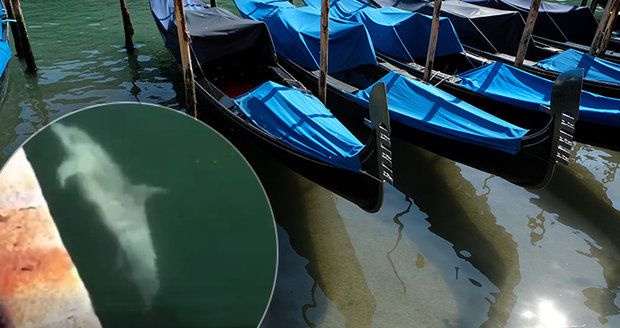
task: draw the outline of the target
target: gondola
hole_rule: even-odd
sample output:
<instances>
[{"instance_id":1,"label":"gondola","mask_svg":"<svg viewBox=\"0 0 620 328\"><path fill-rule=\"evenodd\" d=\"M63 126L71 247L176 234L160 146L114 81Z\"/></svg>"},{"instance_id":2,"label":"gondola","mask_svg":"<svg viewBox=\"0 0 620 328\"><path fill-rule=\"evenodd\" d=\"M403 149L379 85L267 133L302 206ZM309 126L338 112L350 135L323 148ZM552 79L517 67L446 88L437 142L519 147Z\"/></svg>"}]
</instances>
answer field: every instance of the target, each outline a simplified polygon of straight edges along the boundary
<instances>
[{"instance_id":1,"label":"gondola","mask_svg":"<svg viewBox=\"0 0 620 328\"><path fill-rule=\"evenodd\" d=\"M598 25L597 21L589 7L583 6L574 6L543 1L541 4L533 33L535 40L542 43L561 48L566 49L570 48L584 52L588 52L591 43L593 39ZM530 0L464 0L477 5L504 10L514 10L519 12L524 19L529 15L530 5ZM608 48L607 57L615 61L620 60L620 40L612 38L609 43Z\"/></svg>"},{"instance_id":2,"label":"gondola","mask_svg":"<svg viewBox=\"0 0 620 328\"><path fill-rule=\"evenodd\" d=\"M432 83L462 99L470 102L483 109L493 111L496 116L511 115L505 105L515 106L527 117L529 113L540 111L542 105L549 106L553 85L551 81L502 63L494 62L475 67L463 53L457 36L448 18L441 18L439 27L441 38L437 42L435 66L439 71L431 80ZM424 67L419 63L424 63L430 31L431 21L430 17L404 11L394 8L364 8L352 15L348 7L339 7L339 3L362 3L356 0L335 0L329 15L340 21L348 21L352 24L364 23L381 58L417 77L423 77ZM581 93L580 112L580 119L577 123L576 140L615 150L620 149L620 144L615 136L620 132L620 99L601 96L585 91ZM488 103L488 97L502 104L498 109ZM314 11L318 12L320 5L317 0L305 0L314 5Z\"/></svg>"},{"instance_id":3,"label":"gondola","mask_svg":"<svg viewBox=\"0 0 620 328\"><path fill-rule=\"evenodd\" d=\"M266 24L240 18L221 8L208 8L199 0L185 0L185 6L187 28L191 38L191 50L199 109L199 118L206 121L232 140L243 139L246 144L252 143L294 170L351 201L367 211L377 211L382 203L384 181L390 182L389 123L386 104L381 105L380 87L373 90L374 112L371 129L363 120L348 120L349 130L317 99L279 65ZM174 14L173 0L150 0L151 11L166 45L176 61L180 64L180 52ZM367 141L364 145L358 138Z\"/></svg>"},{"instance_id":4,"label":"gondola","mask_svg":"<svg viewBox=\"0 0 620 328\"><path fill-rule=\"evenodd\" d=\"M12 56L11 49L9 43L7 14L3 1L0 1L1 16L0 29L0 105L2 104L6 95L8 87L8 64Z\"/></svg>"},{"instance_id":5,"label":"gondola","mask_svg":"<svg viewBox=\"0 0 620 328\"><path fill-rule=\"evenodd\" d=\"M514 106L502 104L492 99L481 101L490 109L504 107L506 113L514 114L510 121L497 117L420 80L384 61L378 60L367 32L363 25L331 20L329 27L330 38L329 51L328 102L333 110L346 111L353 115L367 112L367 93L374 84L382 82L386 85L393 137L404 140L443 156L500 176L516 184L533 188L544 186L549 180L558 161L566 164L570 154L572 131L562 127L562 120L568 127L576 121L578 113L578 101L581 79L575 71L571 73L570 78L562 77L554 90L552 110L527 113ZM318 72L320 15L312 8L296 8L287 1L261 0L236 0L235 4L242 16L266 22L271 32L278 55L283 65L307 86L317 86ZM560 141L560 134L565 135L568 139ZM351 101L358 103L357 107L351 106Z\"/></svg>"},{"instance_id":6,"label":"gondola","mask_svg":"<svg viewBox=\"0 0 620 328\"><path fill-rule=\"evenodd\" d=\"M441 8L441 16L449 18L466 52L467 60L475 66L480 66L494 61L512 65L515 61L515 57L525 25L525 21L517 11L508 11L484 7L457 0L443 2ZM604 96L619 97L620 93L620 64L590 55L586 52L570 49L561 49L547 45L543 45L532 40L528 46L526 59L520 68L531 73L550 79L555 79L562 72L577 68L585 68L584 89ZM394 7L402 10L432 15L433 11L433 4L425 1L411 0L369 0L365 1L338 1L348 4L349 13L364 6L377 7Z\"/></svg>"}]
</instances>

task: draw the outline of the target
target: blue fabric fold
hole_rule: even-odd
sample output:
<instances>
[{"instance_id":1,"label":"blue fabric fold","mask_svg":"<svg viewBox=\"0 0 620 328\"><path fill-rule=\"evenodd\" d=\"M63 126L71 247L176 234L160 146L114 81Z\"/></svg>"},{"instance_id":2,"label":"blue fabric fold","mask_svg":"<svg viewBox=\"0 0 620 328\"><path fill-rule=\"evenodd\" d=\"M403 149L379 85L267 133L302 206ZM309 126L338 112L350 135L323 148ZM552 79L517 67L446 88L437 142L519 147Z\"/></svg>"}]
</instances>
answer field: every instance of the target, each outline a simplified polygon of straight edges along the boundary
<instances>
[{"instance_id":1,"label":"blue fabric fold","mask_svg":"<svg viewBox=\"0 0 620 328\"><path fill-rule=\"evenodd\" d=\"M320 66L320 14L311 8L296 8L287 1L277 0L244 0L235 2L242 16L267 23L273 38L277 54L310 70L317 70ZM376 57L372 43L364 26L360 24L353 24L346 22L329 21L329 40L328 69L329 73L335 73L366 64L377 64Z\"/></svg>"},{"instance_id":2,"label":"blue fabric fold","mask_svg":"<svg viewBox=\"0 0 620 328\"><path fill-rule=\"evenodd\" d=\"M473 91L494 99L531 110L547 110L550 106L550 97L554 82L507 65L498 62L494 62L458 75L462 79L460 84ZM582 90L579 119L588 122L620 127L620 99L602 96Z\"/></svg>"},{"instance_id":3,"label":"blue fabric fold","mask_svg":"<svg viewBox=\"0 0 620 328\"><path fill-rule=\"evenodd\" d=\"M366 26L376 50L386 55L405 61L412 61L416 58L426 58L432 22L432 16L406 11L392 7L374 8L364 2L353 0L331 0L330 11L330 17L334 19L360 23ZM448 18L442 17L440 21L440 25L435 56L444 56L465 52L453 26ZM320 13L321 0L304 0L307 4L315 9Z\"/></svg>"},{"instance_id":4,"label":"blue fabric fold","mask_svg":"<svg viewBox=\"0 0 620 328\"><path fill-rule=\"evenodd\" d=\"M426 83L409 79L397 73L391 72L375 83L385 82L387 93L388 103L391 119L417 129L456 140L465 140L466 142L514 154L520 150L522 137L526 134L528 130L515 126ZM354 96L359 103L369 107L370 92L374 84L366 89L358 91Z\"/></svg>"},{"instance_id":5,"label":"blue fabric fold","mask_svg":"<svg viewBox=\"0 0 620 328\"><path fill-rule=\"evenodd\" d=\"M284 142L303 153L335 166L358 172L361 168L359 155L364 146L339 120L332 115L329 111L318 99L311 95L292 88L286 87L270 81L266 82L249 92L236 98L235 101L245 115L257 126L274 137Z\"/></svg>"},{"instance_id":6,"label":"blue fabric fold","mask_svg":"<svg viewBox=\"0 0 620 328\"><path fill-rule=\"evenodd\" d=\"M535 65L543 69L560 73L577 68L584 68L584 78L588 80L605 82L620 85L620 64L616 63L581 52L573 49L570 49L563 52L540 61Z\"/></svg>"}]
</instances>

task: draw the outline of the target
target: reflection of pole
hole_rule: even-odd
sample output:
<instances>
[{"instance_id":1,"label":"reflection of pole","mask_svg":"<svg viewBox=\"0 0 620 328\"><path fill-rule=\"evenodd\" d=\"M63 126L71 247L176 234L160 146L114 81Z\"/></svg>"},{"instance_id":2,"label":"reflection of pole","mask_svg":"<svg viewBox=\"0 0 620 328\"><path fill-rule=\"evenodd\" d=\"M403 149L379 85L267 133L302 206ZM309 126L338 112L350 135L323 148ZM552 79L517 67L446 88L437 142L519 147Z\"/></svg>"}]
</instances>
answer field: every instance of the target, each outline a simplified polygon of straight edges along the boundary
<instances>
[{"instance_id":1,"label":"reflection of pole","mask_svg":"<svg viewBox=\"0 0 620 328\"><path fill-rule=\"evenodd\" d=\"M533 0L531 4L530 10L527 19L525 27L520 41L518 50L515 59L514 66L518 67L522 66L526 55L530 40L532 36L533 31L541 3L541 0Z\"/></svg>"},{"instance_id":2,"label":"reflection of pole","mask_svg":"<svg viewBox=\"0 0 620 328\"><path fill-rule=\"evenodd\" d=\"M15 17L16 23L16 27L19 40L15 40L15 47L21 47L16 51L22 54L27 66L26 71L28 73L35 73L37 70L37 68L31 46L29 40L27 29L20 3L20 0L10 0L13 13Z\"/></svg>"},{"instance_id":3,"label":"reflection of pole","mask_svg":"<svg viewBox=\"0 0 620 328\"><path fill-rule=\"evenodd\" d=\"M190 53L190 44L191 40L187 31L184 11L183 0L174 0L175 13L181 58L184 79L185 95L187 110L192 116L197 117L195 86L194 77Z\"/></svg>"},{"instance_id":4,"label":"reflection of pole","mask_svg":"<svg viewBox=\"0 0 620 328\"><path fill-rule=\"evenodd\" d=\"M320 42L320 70L318 90L318 95L320 100L325 104L327 95L327 84L328 62L328 50L329 28L329 12L330 0L321 0L321 19Z\"/></svg>"},{"instance_id":5,"label":"reflection of pole","mask_svg":"<svg viewBox=\"0 0 620 328\"><path fill-rule=\"evenodd\" d=\"M425 68L423 78L424 82L429 82L433 66L439 29L441 4L442 4L442 0L434 0L434 8L432 22L430 37L428 47Z\"/></svg>"},{"instance_id":6,"label":"reflection of pole","mask_svg":"<svg viewBox=\"0 0 620 328\"><path fill-rule=\"evenodd\" d=\"M125 47L128 53L132 53L134 50L134 45L132 40L133 34L134 36L134 31L129 13L125 0L120 0L120 5L122 16L124 30L125 38Z\"/></svg>"}]
</instances>

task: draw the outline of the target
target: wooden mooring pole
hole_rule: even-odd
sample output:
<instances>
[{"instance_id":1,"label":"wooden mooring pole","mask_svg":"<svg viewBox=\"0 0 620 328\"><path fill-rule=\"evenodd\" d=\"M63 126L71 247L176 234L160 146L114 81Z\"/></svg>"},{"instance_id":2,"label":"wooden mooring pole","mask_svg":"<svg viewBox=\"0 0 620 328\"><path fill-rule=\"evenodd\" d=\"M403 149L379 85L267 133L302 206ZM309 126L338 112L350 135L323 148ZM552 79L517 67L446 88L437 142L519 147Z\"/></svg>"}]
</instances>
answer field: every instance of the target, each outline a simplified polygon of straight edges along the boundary
<instances>
[{"instance_id":1,"label":"wooden mooring pole","mask_svg":"<svg viewBox=\"0 0 620 328\"><path fill-rule=\"evenodd\" d=\"M194 75L193 73L190 49L190 44L191 40L186 25L183 0L174 0L174 6L176 21L178 35L182 66L184 81L187 112L191 114L193 117L197 117L197 112Z\"/></svg>"},{"instance_id":2,"label":"wooden mooring pole","mask_svg":"<svg viewBox=\"0 0 620 328\"><path fill-rule=\"evenodd\" d=\"M216 7L217 5L216 0L210 0L210 7Z\"/></svg>"},{"instance_id":3,"label":"wooden mooring pole","mask_svg":"<svg viewBox=\"0 0 620 328\"><path fill-rule=\"evenodd\" d=\"M130 16L125 0L120 0L120 7L122 15L123 24L125 37L125 48L128 53L134 53L134 44L132 40L133 34L134 36L134 31Z\"/></svg>"},{"instance_id":4,"label":"wooden mooring pole","mask_svg":"<svg viewBox=\"0 0 620 328\"><path fill-rule=\"evenodd\" d=\"M431 30L427 53L425 68L423 78L424 82L429 82L431 76L436 48L437 41L439 30L441 8L442 0L434 0L434 9L433 13Z\"/></svg>"},{"instance_id":5,"label":"wooden mooring pole","mask_svg":"<svg viewBox=\"0 0 620 328\"><path fill-rule=\"evenodd\" d=\"M320 42L320 70L318 90L318 95L320 100L325 104L327 100L327 86L328 64L328 54L329 32L329 18L330 0L321 0L321 19Z\"/></svg>"},{"instance_id":6,"label":"wooden mooring pole","mask_svg":"<svg viewBox=\"0 0 620 328\"><path fill-rule=\"evenodd\" d=\"M21 38L19 34L19 30L16 28L10 28L11 32L12 32L13 38L15 44L16 54L18 58L23 58L24 56L22 52L22 47L20 43L20 45L16 44L21 41ZM2 0L6 9L8 18L12 20L15 20L15 16L13 8L10 0L5 0L7 1Z\"/></svg>"},{"instance_id":7,"label":"wooden mooring pole","mask_svg":"<svg viewBox=\"0 0 620 328\"><path fill-rule=\"evenodd\" d=\"M618 14L620 10L620 0L609 0L609 2L612 2L611 7L608 13L609 15L606 22L601 34L600 42L597 47L599 48L596 51L596 55L601 56L606 52L615 24L615 20L617 19ZM601 18L601 24L603 21ZM589 50L592 51L592 49Z\"/></svg>"},{"instance_id":8,"label":"wooden mooring pole","mask_svg":"<svg viewBox=\"0 0 620 328\"><path fill-rule=\"evenodd\" d=\"M26 73L34 73L38 70L35 61L35 60L30 43L26 25L22 10L21 5L19 0L9 0L13 15L15 20L16 20L15 27L17 29L17 33L12 34L15 36L17 34L16 39L14 43L16 48L17 53L20 54L26 63Z\"/></svg>"},{"instance_id":9,"label":"wooden mooring pole","mask_svg":"<svg viewBox=\"0 0 620 328\"><path fill-rule=\"evenodd\" d=\"M523 32L520 40L519 47L517 53L515 57L515 61L514 66L518 67L522 66L528 49L530 40L531 40L533 31L542 0L532 0L530 9Z\"/></svg>"}]
</instances>

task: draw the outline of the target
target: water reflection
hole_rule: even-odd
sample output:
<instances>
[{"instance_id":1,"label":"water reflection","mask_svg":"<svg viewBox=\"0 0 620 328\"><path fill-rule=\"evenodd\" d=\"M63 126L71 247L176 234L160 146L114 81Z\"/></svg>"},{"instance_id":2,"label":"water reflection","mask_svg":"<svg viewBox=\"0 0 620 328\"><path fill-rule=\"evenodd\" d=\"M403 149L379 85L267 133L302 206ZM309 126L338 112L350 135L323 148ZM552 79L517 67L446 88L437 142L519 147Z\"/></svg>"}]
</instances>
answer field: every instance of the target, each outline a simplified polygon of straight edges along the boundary
<instances>
[{"instance_id":1,"label":"water reflection","mask_svg":"<svg viewBox=\"0 0 620 328\"><path fill-rule=\"evenodd\" d=\"M612 184L616 171L605 169L605 179L596 179L582 160L558 171L556 177L546 190L528 190L509 183L502 179L454 162L396 140L393 145L395 156L407 156L395 159L396 189L387 187L384 206L377 214L369 214L284 168L263 163L259 176L267 181L266 189L287 190L279 195L300 194L301 201L293 204L283 196L271 195L278 222L290 238L281 248L292 247L286 256L297 258L296 263L280 263L280 268L289 278L280 277L277 286L284 280L303 282L303 300L297 300L298 324L311 327L351 326L400 327L414 322L424 326L453 327L585 327L614 326L620 324L620 286L619 213L609 200L615 198ZM282 291L275 296L264 327L277 326L278 318L289 317L282 305L300 297ZM343 283L361 301L353 306L345 305L348 299L333 286ZM591 149L612 163L617 154Z\"/></svg>"},{"instance_id":2,"label":"water reflection","mask_svg":"<svg viewBox=\"0 0 620 328\"><path fill-rule=\"evenodd\" d=\"M78 128L57 123L51 126L51 130L59 138L61 147L66 156L58 168L57 173L60 185L64 189L69 182L76 184L85 199L94 205L103 224L116 239L119 245L119 250L123 254L117 254L117 262L127 268L144 301L146 308L149 308L159 288L159 281L157 269L157 260L147 219L146 202L155 195L165 193L165 189L146 185L135 185L124 175L119 166L101 146L96 142L84 131Z\"/></svg>"},{"instance_id":3,"label":"water reflection","mask_svg":"<svg viewBox=\"0 0 620 328\"><path fill-rule=\"evenodd\" d=\"M577 178L584 182L581 183L585 185L603 201L610 205L618 211L620 211L620 179L616 179L620 165L620 153L612 151L597 148L589 145L577 144L574 153L574 163L570 168Z\"/></svg>"},{"instance_id":4,"label":"water reflection","mask_svg":"<svg viewBox=\"0 0 620 328\"><path fill-rule=\"evenodd\" d=\"M488 279L491 283L485 287L493 289L485 296L487 305L482 305L475 310L462 311L462 322L472 322L466 326L485 325L491 327L504 326L515 304L515 297L513 291L520 281L519 258L514 240L497 221L495 215L487 204L488 194L492 191L486 186L492 176L479 171L482 184L481 190L477 191L468 180L461 175L461 168L451 161L402 142L397 141L393 144L395 157L401 154L406 157L395 161L403 164L395 169L397 187L412 198L422 211L428 215L429 230L453 244L455 255L464 259L483 274L483 278L476 279L471 283L475 286ZM463 267L455 266L451 273L456 277L463 274ZM479 324L469 321L471 316L481 318Z\"/></svg>"},{"instance_id":5,"label":"water reflection","mask_svg":"<svg viewBox=\"0 0 620 328\"><path fill-rule=\"evenodd\" d=\"M376 305L374 297L368 288L367 282L343 221L339 216L334 201L334 195L328 192L309 181L299 177L291 171L273 162L258 160L266 157L263 155L252 156L252 162L268 192L277 223L289 234L290 242L296 253L307 259L308 263L305 267L308 274L344 318L346 327L371 327ZM295 312L305 315L304 321L308 322L308 312L315 307L303 304L300 310ZM324 323L334 318L317 318L317 311L312 311L315 317L311 321ZM309 286L308 295L312 306L316 287ZM292 194L300 197L290 198ZM323 317L329 314L323 312Z\"/></svg>"},{"instance_id":6,"label":"water reflection","mask_svg":"<svg viewBox=\"0 0 620 328\"><path fill-rule=\"evenodd\" d=\"M592 307L593 304L604 302L601 298L594 302L584 297L583 290L602 285L609 291L617 290L618 247L618 212L599 196L605 194L597 180L579 174L579 165L574 172L574 164L568 168L559 168L550 185L545 190L527 190L508 183L500 179L493 179L485 183L479 171L462 166L462 174L481 192L488 192L488 204L501 225L512 235L517 244L522 278L515 290L517 298L514 313L534 313L538 319L543 318L545 324L553 326L548 318L552 317L571 326L597 326L605 322L592 316L590 311L594 311L601 315L601 307ZM558 315L544 316L536 313L541 299L549 301L541 307L553 313L549 304L554 304L553 309L572 309L560 320ZM508 322L511 326L528 326L533 317L513 315Z\"/></svg>"},{"instance_id":7,"label":"water reflection","mask_svg":"<svg viewBox=\"0 0 620 328\"><path fill-rule=\"evenodd\" d=\"M546 328L563 328L567 327L567 322L566 318L555 306L552 301L544 300L540 300L535 308L530 310L526 310L521 314L526 320L527 327Z\"/></svg>"}]
</instances>

